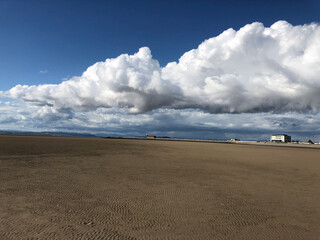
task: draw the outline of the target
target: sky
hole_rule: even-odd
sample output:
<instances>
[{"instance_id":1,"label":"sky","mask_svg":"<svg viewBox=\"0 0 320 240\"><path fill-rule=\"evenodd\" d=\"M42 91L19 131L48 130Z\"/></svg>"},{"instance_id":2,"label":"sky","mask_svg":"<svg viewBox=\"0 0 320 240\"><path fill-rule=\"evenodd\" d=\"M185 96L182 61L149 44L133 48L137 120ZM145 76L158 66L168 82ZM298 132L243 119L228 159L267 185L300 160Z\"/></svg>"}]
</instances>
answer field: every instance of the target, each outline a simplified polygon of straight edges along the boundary
<instances>
[{"instance_id":1,"label":"sky","mask_svg":"<svg viewBox=\"0 0 320 240\"><path fill-rule=\"evenodd\" d=\"M223 139L236 138L248 140L265 140L275 133L291 134L293 139L320 141L320 120L319 116L320 96L320 0L298 1L240 1L164 0L160 1L124 0L113 1L51 0L0 0L0 130L39 131L58 131L92 133L103 136L142 136L146 134L185 138Z\"/></svg>"}]
</instances>

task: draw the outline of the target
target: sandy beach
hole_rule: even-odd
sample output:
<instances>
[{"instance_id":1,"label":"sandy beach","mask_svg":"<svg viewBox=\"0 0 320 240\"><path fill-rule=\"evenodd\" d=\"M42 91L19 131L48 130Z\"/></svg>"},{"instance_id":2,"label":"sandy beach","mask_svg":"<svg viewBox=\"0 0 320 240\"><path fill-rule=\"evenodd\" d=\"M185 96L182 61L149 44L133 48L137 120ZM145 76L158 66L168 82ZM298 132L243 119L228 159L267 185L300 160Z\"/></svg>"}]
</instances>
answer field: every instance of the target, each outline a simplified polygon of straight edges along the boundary
<instances>
[{"instance_id":1,"label":"sandy beach","mask_svg":"<svg viewBox=\"0 0 320 240\"><path fill-rule=\"evenodd\" d=\"M12 136L0 136L0 239L153 239L320 239L320 149L197 142L120 139Z\"/></svg>"}]
</instances>

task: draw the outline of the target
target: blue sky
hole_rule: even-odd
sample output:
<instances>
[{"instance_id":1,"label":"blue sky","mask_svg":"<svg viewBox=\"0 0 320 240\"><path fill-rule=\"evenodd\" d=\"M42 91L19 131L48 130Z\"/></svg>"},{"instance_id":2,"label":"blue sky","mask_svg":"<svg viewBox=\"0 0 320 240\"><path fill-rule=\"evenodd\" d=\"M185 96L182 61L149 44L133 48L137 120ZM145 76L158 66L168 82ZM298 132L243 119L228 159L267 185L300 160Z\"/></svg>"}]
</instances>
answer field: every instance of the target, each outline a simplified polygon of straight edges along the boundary
<instances>
[{"instance_id":1,"label":"blue sky","mask_svg":"<svg viewBox=\"0 0 320 240\"><path fill-rule=\"evenodd\" d=\"M261 22L266 29L279 20L283 20L294 26L320 22L320 1L210 1L171 1L167 0L161 1L95 1L72 0L66 1L32 0L28 1L18 0L0 0L0 91L6 92L18 85L30 85L57 84L81 75L89 67L98 62L116 58L122 54L134 55L142 47L148 47L151 51L153 59L157 60L163 69L170 62L178 62L183 54L193 49L208 39L218 36L226 30L232 28L237 31L246 25L255 22ZM101 115L116 118L136 118L135 122L140 122L142 115L150 118L166 107L171 111L194 111L207 114L210 120L198 117L191 123L183 123L184 128L177 134L174 129L162 133L157 127L150 124L147 129L137 123L140 130L130 134L138 134L155 131L160 134L188 136L193 136L192 131L202 133L203 125L216 120L219 114L227 114L234 122L231 130L219 125L214 127L221 132L244 132L243 127L236 124L242 121L242 114L253 112L252 118L261 118L260 113L270 113L276 119L290 118L290 122L295 120L301 124L303 118L312 118L314 124L318 124L317 103L313 103L305 108L301 107L295 108L284 106L268 106L269 111L256 106L243 110L228 106L228 110L217 110L216 105L199 106L193 103L182 107L180 103L169 107L163 101L147 109L138 108L134 114L119 112L119 105L110 107L109 100L106 111L112 111ZM50 110L56 127L51 129L51 121L45 122L31 113L48 110L39 109L40 105L52 106L38 96L31 99L15 95L14 97L6 94L9 99L15 99L15 106L5 107L6 116L2 112L3 124L0 119L0 129L21 129L21 118L16 125L7 125L8 119L14 118L14 111L30 108L29 112L21 115L24 120L22 129L31 130L48 130L85 131L97 133L124 134L129 127L128 123L123 124L121 120L113 126L122 130L114 131L107 127L96 126L94 129L86 126L85 120L79 125L75 124L81 114L85 115L107 105L95 105L85 110L68 106L61 108L55 106ZM251 135L255 138L274 131L298 132L302 137L304 129L285 128L280 124L277 128L259 128L258 133ZM177 80L167 74L168 81L176 84ZM66 118L60 118L58 114L69 112ZM167 124L169 120L164 117L160 124ZM314 125L312 129L318 129L320 125ZM3 97L2 105L8 101ZM173 114L166 111L165 116ZM319 134L319 130L315 130L315 135ZM181 117L181 112L174 112ZM175 129L180 124L175 123ZM220 134L221 138L228 137ZM20 105L27 104L27 108ZM38 106L34 105L36 99ZM198 130L190 130L198 127Z\"/></svg>"},{"instance_id":2,"label":"blue sky","mask_svg":"<svg viewBox=\"0 0 320 240\"><path fill-rule=\"evenodd\" d=\"M197 47L204 40L218 35L230 27L238 29L246 24L258 21L268 26L279 20L285 20L294 25L320 21L319 10L319 1L213 1L190 1L186 0L168 1L130 1L99 1L67 0L44 1L34 0L27 1L21 0L0 0L0 27L1 31L0 46L0 90L6 90L18 84L31 84L59 83L62 79L81 74L89 66L96 62L118 56L123 53L135 53L140 47L147 46L152 50L153 57L163 66L172 61L177 61L183 53Z\"/></svg>"}]
</instances>

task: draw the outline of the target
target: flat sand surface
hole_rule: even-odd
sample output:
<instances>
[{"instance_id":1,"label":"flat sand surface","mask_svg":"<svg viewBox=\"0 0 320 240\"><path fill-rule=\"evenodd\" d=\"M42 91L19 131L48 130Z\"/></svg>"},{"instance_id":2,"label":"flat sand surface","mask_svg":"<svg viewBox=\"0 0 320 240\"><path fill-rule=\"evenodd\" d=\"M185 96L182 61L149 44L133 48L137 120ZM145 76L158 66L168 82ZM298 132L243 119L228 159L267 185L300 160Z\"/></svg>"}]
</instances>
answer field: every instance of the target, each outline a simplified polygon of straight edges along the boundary
<instances>
[{"instance_id":1,"label":"flat sand surface","mask_svg":"<svg viewBox=\"0 0 320 240\"><path fill-rule=\"evenodd\" d=\"M12 136L0 136L0 239L242 239L320 239L320 149L280 147L213 143L143 140Z\"/></svg>"}]
</instances>

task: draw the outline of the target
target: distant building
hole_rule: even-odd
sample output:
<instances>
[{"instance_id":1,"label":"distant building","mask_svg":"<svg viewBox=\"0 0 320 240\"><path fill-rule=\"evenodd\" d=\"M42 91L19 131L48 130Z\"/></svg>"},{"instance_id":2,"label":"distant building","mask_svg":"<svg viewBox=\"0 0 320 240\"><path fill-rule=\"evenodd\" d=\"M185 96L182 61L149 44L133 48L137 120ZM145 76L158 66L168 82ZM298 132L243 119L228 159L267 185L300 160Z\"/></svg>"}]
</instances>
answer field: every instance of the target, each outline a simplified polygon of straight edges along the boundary
<instances>
[{"instance_id":1,"label":"distant building","mask_svg":"<svg viewBox=\"0 0 320 240\"><path fill-rule=\"evenodd\" d=\"M270 141L271 142L291 142L291 136L289 136L285 134L275 134L271 136Z\"/></svg>"},{"instance_id":2,"label":"distant building","mask_svg":"<svg viewBox=\"0 0 320 240\"><path fill-rule=\"evenodd\" d=\"M156 137L157 136L147 135L146 138L149 139L155 139Z\"/></svg>"},{"instance_id":3,"label":"distant building","mask_svg":"<svg viewBox=\"0 0 320 240\"><path fill-rule=\"evenodd\" d=\"M233 139L230 139L230 141L240 141L240 139L235 138L231 138Z\"/></svg>"}]
</instances>

